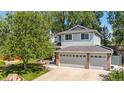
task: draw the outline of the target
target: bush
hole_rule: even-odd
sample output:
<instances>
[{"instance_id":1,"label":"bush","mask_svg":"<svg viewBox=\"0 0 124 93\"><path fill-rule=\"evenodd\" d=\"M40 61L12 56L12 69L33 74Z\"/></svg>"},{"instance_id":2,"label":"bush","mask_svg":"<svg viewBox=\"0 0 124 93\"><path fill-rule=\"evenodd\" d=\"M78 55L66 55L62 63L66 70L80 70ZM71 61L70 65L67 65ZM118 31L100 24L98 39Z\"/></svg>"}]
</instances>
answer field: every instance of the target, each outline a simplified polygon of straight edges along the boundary
<instances>
[{"instance_id":1,"label":"bush","mask_svg":"<svg viewBox=\"0 0 124 93\"><path fill-rule=\"evenodd\" d=\"M2 60L0 60L0 65L5 65L5 62Z\"/></svg>"},{"instance_id":2,"label":"bush","mask_svg":"<svg viewBox=\"0 0 124 93\"><path fill-rule=\"evenodd\" d=\"M113 81L124 81L124 70L120 69L121 70L116 70L110 71L112 72L108 74L108 80Z\"/></svg>"}]
</instances>

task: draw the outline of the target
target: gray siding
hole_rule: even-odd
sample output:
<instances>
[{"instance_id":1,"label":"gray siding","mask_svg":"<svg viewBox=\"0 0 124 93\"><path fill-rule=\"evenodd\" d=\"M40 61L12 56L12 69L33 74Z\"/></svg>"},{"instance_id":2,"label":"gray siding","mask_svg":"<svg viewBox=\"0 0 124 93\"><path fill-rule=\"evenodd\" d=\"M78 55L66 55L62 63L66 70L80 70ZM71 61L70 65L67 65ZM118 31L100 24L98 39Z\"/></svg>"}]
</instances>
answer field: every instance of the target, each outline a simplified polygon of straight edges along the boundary
<instances>
[{"instance_id":1,"label":"gray siding","mask_svg":"<svg viewBox=\"0 0 124 93\"><path fill-rule=\"evenodd\" d=\"M61 41L64 42L64 35L61 35Z\"/></svg>"},{"instance_id":2,"label":"gray siding","mask_svg":"<svg viewBox=\"0 0 124 93\"><path fill-rule=\"evenodd\" d=\"M80 39L80 34L73 34L73 41L79 41Z\"/></svg>"}]
</instances>

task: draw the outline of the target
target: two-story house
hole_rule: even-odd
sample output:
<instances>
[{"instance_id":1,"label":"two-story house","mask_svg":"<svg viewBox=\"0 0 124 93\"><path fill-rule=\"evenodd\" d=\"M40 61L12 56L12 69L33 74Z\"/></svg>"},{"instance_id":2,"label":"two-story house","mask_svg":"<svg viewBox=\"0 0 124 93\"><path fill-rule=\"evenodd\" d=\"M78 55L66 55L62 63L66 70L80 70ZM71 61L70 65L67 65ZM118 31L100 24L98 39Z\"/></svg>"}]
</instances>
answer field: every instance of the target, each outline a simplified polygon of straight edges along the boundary
<instances>
[{"instance_id":1,"label":"two-story house","mask_svg":"<svg viewBox=\"0 0 124 93\"><path fill-rule=\"evenodd\" d=\"M111 49L107 47L101 46L101 41L102 35L96 30L91 29L78 25L77 25L68 30L58 33L55 39L56 43L60 46L61 49L55 51L56 57L56 64L59 65L61 64L59 63L72 64L76 64L81 65L88 69L94 67L94 66L101 67L107 70L110 70L111 60L111 56L113 52L112 49Z\"/></svg>"}]
</instances>

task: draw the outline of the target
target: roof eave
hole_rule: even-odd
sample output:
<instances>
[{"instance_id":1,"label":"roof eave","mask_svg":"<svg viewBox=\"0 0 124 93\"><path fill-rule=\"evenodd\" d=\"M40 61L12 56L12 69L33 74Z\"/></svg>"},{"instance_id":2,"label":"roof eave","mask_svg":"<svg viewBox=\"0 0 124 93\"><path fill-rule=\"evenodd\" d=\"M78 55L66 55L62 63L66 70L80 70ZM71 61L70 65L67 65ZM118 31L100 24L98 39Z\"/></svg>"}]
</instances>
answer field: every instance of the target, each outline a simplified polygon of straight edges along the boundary
<instances>
[{"instance_id":1,"label":"roof eave","mask_svg":"<svg viewBox=\"0 0 124 93\"><path fill-rule=\"evenodd\" d=\"M92 31L85 32L83 31L73 32L69 31L71 32L64 31L64 32L57 33L57 35L69 34L78 33L94 33L98 34L102 39L102 35L96 30Z\"/></svg>"},{"instance_id":2,"label":"roof eave","mask_svg":"<svg viewBox=\"0 0 124 93\"><path fill-rule=\"evenodd\" d=\"M97 51L99 52L95 51L66 51L58 50L54 52L66 53L100 53L104 54L107 53L105 54L110 53L112 54L113 52L112 51L108 52L101 52Z\"/></svg>"}]
</instances>

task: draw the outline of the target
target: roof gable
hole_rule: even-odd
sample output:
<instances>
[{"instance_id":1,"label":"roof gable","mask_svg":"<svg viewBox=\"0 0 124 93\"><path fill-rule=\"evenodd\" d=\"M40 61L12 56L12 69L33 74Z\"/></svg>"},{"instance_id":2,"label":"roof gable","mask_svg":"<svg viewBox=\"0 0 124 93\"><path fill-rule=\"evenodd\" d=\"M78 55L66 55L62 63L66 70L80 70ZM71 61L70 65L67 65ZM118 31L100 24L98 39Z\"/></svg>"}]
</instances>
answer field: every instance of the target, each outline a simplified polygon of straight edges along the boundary
<instances>
[{"instance_id":1,"label":"roof gable","mask_svg":"<svg viewBox=\"0 0 124 93\"><path fill-rule=\"evenodd\" d=\"M65 34L78 33L94 33L98 34L98 36L102 37L102 36L97 30L91 29L88 28L80 25L77 25L73 27L68 30L58 33L57 35Z\"/></svg>"},{"instance_id":2,"label":"roof gable","mask_svg":"<svg viewBox=\"0 0 124 93\"><path fill-rule=\"evenodd\" d=\"M77 25L75 26L70 29L68 30L70 31L76 30L74 31L79 30L89 29L83 26Z\"/></svg>"}]
</instances>

